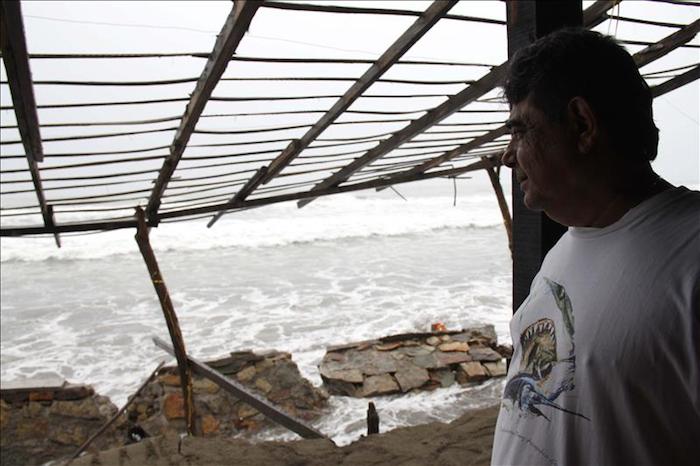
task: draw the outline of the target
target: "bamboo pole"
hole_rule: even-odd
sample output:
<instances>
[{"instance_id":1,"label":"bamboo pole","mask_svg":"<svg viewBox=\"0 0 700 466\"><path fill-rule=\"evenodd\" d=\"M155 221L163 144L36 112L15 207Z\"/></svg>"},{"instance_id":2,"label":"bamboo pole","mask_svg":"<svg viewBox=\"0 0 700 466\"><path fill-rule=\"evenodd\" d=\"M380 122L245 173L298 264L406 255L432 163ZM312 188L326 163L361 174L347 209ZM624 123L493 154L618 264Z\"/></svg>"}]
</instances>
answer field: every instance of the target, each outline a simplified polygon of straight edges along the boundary
<instances>
[{"instance_id":1,"label":"bamboo pole","mask_svg":"<svg viewBox=\"0 0 700 466\"><path fill-rule=\"evenodd\" d=\"M73 460L79 456L82 452L86 450L91 443L111 426L119 417L132 403L140 393L155 376L157 373L163 366L165 362L161 361L148 377L128 399L121 409L96 432L83 443L64 465L67 466L71 464Z\"/></svg>"},{"instance_id":2,"label":"bamboo pole","mask_svg":"<svg viewBox=\"0 0 700 466\"><path fill-rule=\"evenodd\" d=\"M156 292L160 301L163 312L173 345L179 371L183 396L186 425L188 435L194 435L194 409L192 383L191 369L188 362L183 338L176 313L160 271L155 255L150 245L148 229L145 218L145 212L138 206L136 210L137 224L137 232L135 238L147 267Z\"/></svg>"}]
</instances>

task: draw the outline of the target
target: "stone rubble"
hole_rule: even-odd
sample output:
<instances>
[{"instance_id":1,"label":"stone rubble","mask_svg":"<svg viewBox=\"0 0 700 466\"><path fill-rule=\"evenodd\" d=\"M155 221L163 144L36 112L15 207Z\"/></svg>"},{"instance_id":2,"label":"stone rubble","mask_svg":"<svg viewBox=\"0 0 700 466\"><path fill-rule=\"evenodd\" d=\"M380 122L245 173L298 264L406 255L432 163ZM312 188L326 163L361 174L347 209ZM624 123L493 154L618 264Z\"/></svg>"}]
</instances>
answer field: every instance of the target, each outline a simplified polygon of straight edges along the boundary
<instances>
[{"instance_id":1,"label":"stone rubble","mask_svg":"<svg viewBox=\"0 0 700 466\"><path fill-rule=\"evenodd\" d=\"M38 465L71 455L95 432L105 423L115 415L118 409L107 397L96 395L92 386L71 384L61 380L55 381L31 380L20 383L3 385L0 395L0 462L3 466L24 465ZM95 452L124 445L126 437L126 426L125 419L119 419L89 447L88 452Z\"/></svg>"},{"instance_id":2,"label":"stone rubble","mask_svg":"<svg viewBox=\"0 0 700 466\"><path fill-rule=\"evenodd\" d=\"M329 347L318 369L330 394L357 397L367 397L407 392L418 389L429 390L448 387L456 382L462 384L478 383L493 377L506 376L505 358L511 357L512 347L498 344L493 325L488 325L459 331L448 331L414 334L395 335L374 340Z\"/></svg>"},{"instance_id":3,"label":"stone rubble","mask_svg":"<svg viewBox=\"0 0 700 466\"><path fill-rule=\"evenodd\" d=\"M323 390L316 388L300 374L289 353L273 352L258 354L250 351L232 352L229 357L205 363L212 368L249 388L253 392L266 398L289 414L306 421L319 417L327 403L328 395ZM255 432L274 424L252 407L242 402L213 382L197 375L193 375L193 385L195 412L195 432L204 436L219 435L232 435L242 432ZM126 412L131 423L141 426L149 436L186 432L184 404L177 367L162 367L155 379L145 387Z\"/></svg>"}]
</instances>

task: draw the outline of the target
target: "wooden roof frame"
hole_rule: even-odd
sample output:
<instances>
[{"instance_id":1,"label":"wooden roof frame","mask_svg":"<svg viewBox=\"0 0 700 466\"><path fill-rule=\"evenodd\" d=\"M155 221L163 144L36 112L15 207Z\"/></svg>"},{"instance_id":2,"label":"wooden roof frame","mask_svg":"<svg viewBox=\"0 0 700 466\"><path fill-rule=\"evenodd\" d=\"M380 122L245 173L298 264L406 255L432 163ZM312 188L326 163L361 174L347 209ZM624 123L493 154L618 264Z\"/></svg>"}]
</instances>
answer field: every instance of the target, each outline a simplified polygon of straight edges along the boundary
<instances>
[{"instance_id":1,"label":"wooden roof frame","mask_svg":"<svg viewBox=\"0 0 700 466\"><path fill-rule=\"evenodd\" d=\"M248 199L260 186L280 177L296 173L286 173L285 169L326 129L359 97L395 63L414 63L410 60L400 60L401 56L442 17L467 21L480 19L447 14L454 2L434 2L425 12L398 10L265 2L258 0L237 0L226 20L210 54L172 54L168 55L207 57L207 62L192 93L148 198L147 213L149 227L157 226L160 221L214 213L209 225L213 225L225 212L297 199L301 207L319 196L364 189L389 187L393 184L456 174L498 164L497 151L490 153L487 164L483 162L446 170L444 164L458 157L463 161L473 155L475 159L488 154L481 150L506 134L504 126L487 129L454 148L429 158L383 164L354 179L353 175L373 162L403 145L469 103L492 91L498 84L507 63L492 67L490 71L439 105L422 111L423 115L398 130L378 139L379 143L305 191L270 195L277 187L252 200ZM212 93L230 61L252 59L233 55L260 6L279 9L350 13L368 13L419 16L417 20L376 60L335 60L344 63L366 63L371 65L328 110L317 112L323 115L298 139L288 139L287 147L254 172L253 176L236 182L237 191L228 202L220 202L221 194L216 194L217 201L159 211L160 204L208 101L225 99L212 97ZM1 228L0 236L14 236L52 233L60 247L59 233L136 227L136 221L112 219L55 225L51 206L47 204L36 159L41 153L42 142L29 69L29 58L53 58L48 54L28 56L21 21L11 21L17 27L3 27L3 59L8 69L8 83L13 93L17 123L43 220L43 226ZM700 20L684 25L635 20L639 22L678 28L675 32L633 55L640 68L692 40L700 29ZM700 78L700 66L681 67L684 72L652 88L652 93L656 97ZM583 24L590 28L612 17L608 12L619 0L598 0L583 13ZM19 4L15 1L3 3L3 21L9 17L5 10ZM115 57L163 56L159 54L111 54ZM313 62L309 59L282 59L270 58L266 61ZM21 63L22 72L13 74L14 63ZM401 160L409 156L398 155L390 158ZM88 163L68 165L78 167L92 165ZM501 21L484 19L484 22L504 23ZM130 159L121 159L113 163L123 163ZM83 56L64 54L66 58ZM55 137L43 141L61 140ZM300 163L293 166L307 165L311 163ZM144 157L132 160L148 160Z\"/></svg>"}]
</instances>

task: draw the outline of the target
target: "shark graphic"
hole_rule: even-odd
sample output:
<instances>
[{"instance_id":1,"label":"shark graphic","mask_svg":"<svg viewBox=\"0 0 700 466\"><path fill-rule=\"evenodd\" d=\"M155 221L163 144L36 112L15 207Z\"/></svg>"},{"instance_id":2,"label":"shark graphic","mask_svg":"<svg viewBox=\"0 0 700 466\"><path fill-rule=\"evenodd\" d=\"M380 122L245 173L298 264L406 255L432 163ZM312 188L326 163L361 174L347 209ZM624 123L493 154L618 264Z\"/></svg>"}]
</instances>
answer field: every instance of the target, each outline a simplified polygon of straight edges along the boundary
<instances>
[{"instance_id":1,"label":"shark graphic","mask_svg":"<svg viewBox=\"0 0 700 466\"><path fill-rule=\"evenodd\" d=\"M552 319L544 318L533 323L522 332L520 339L522 354L519 372L507 382L504 392L504 398L509 400L522 411L550 420L540 408L548 407L589 420L585 415L566 409L554 402L564 391L574 390L575 358L574 331L574 317L571 302L563 286L545 277L544 279L561 313L565 331L568 335L571 346L568 356L560 359L557 354L557 343L554 323ZM549 392L544 388L555 366L563 364L568 366L558 386Z\"/></svg>"}]
</instances>

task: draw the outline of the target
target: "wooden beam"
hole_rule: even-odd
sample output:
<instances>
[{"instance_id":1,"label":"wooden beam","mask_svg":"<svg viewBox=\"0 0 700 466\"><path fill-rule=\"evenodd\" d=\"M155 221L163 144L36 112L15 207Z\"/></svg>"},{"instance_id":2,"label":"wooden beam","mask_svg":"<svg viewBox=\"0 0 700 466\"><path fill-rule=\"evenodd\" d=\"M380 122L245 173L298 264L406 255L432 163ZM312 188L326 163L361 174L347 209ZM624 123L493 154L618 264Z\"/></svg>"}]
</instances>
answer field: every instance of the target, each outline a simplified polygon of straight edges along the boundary
<instances>
[{"instance_id":1,"label":"wooden beam","mask_svg":"<svg viewBox=\"0 0 700 466\"><path fill-rule=\"evenodd\" d=\"M145 212L138 206L136 210L137 224L137 231L135 238L145 262L154 287L159 299L166 323L174 348L173 353L177 360L183 396L186 426L188 435L194 435L194 407L191 371L188 361L184 341L173 305L158 265L157 260L150 244L148 228L145 218Z\"/></svg>"},{"instance_id":2,"label":"wooden beam","mask_svg":"<svg viewBox=\"0 0 700 466\"><path fill-rule=\"evenodd\" d=\"M490 91L499 84L507 66L507 62L495 67L487 74L457 94L452 96L442 104L427 113L376 146L354 161L314 187L315 190L323 190L340 184L347 180L352 174L406 142L430 127L446 118L464 106L472 102ZM589 28L603 21L605 12L617 2L613 1L599 1L587 9L586 24ZM315 198L309 198L298 202L298 206L302 207L311 202Z\"/></svg>"},{"instance_id":3,"label":"wooden beam","mask_svg":"<svg viewBox=\"0 0 700 466\"><path fill-rule=\"evenodd\" d=\"M27 50L20 2L16 0L0 1L0 12L2 19L2 56L4 61L18 127L27 157L35 162L43 162L43 151L32 79Z\"/></svg>"},{"instance_id":4,"label":"wooden beam","mask_svg":"<svg viewBox=\"0 0 700 466\"><path fill-rule=\"evenodd\" d=\"M694 81L700 79L700 66L695 66L695 67L677 76L651 88L652 96L655 98L665 94Z\"/></svg>"},{"instance_id":5,"label":"wooden beam","mask_svg":"<svg viewBox=\"0 0 700 466\"><path fill-rule=\"evenodd\" d=\"M268 166L262 166L244 186L238 191L227 205L214 215L214 216L207 225L209 229L226 213L226 211L234 208L246 198L259 184L268 171Z\"/></svg>"},{"instance_id":6,"label":"wooden beam","mask_svg":"<svg viewBox=\"0 0 700 466\"><path fill-rule=\"evenodd\" d=\"M3 59L6 71L18 128L27 159L28 166L45 227L49 229L55 228L55 224L52 207L47 203L43 189L38 162L43 161L43 149L36 104L23 24L20 2L16 0L0 1L0 12L2 32L0 38ZM61 241L58 233L54 233L54 237L57 247L61 248Z\"/></svg>"},{"instance_id":7,"label":"wooden beam","mask_svg":"<svg viewBox=\"0 0 700 466\"><path fill-rule=\"evenodd\" d=\"M456 4L456 0L445 1L441 0L436 0L421 15L365 72L321 118L299 139L293 140L271 164L267 174L261 182L268 183L287 166L312 142L324 131L341 115L373 84L392 66Z\"/></svg>"},{"instance_id":8,"label":"wooden beam","mask_svg":"<svg viewBox=\"0 0 700 466\"><path fill-rule=\"evenodd\" d=\"M522 193L513 170L512 177L513 238L513 313L517 310L528 295L533 278L539 270L546 254L565 231L565 227L553 221L542 212L531 211L525 207ZM516 51L527 46L536 40L562 27L581 25L583 20L581 1L548 2L543 0L507 1L508 54L511 58Z\"/></svg>"},{"instance_id":9,"label":"wooden beam","mask_svg":"<svg viewBox=\"0 0 700 466\"><path fill-rule=\"evenodd\" d=\"M285 412L281 409L260 396L252 392L246 387L215 370L206 364L196 359L191 356L187 356L188 363L192 368L193 372L210 380L240 400L250 405L268 418L276 423L285 427L304 438L318 439L320 438L330 440L327 436L300 420ZM175 350L164 341L154 336L153 341L155 345L171 354L175 354Z\"/></svg>"},{"instance_id":10,"label":"wooden beam","mask_svg":"<svg viewBox=\"0 0 700 466\"><path fill-rule=\"evenodd\" d=\"M198 81L190 99L170 147L170 153L164 162L149 198L147 212L150 226L155 226L158 222L158 210L160 206L162 196L182 156L205 106L209 100L214 89L224 72L230 60L248 28L257 10L262 2L258 0L237 0L234 5L217 39L212 52Z\"/></svg>"},{"instance_id":11,"label":"wooden beam","mask_svg":"<svg viewBox=\"0 0 700 466\"><path fill-rule=\"evenodd\" d=\"M633 55L633 57L639 68L640 68L664 56L679 47L685 44L694 38L700 30L700 19L693 22L664 38L655 44L649 46Z\"/></svg>"}]
</instances>

